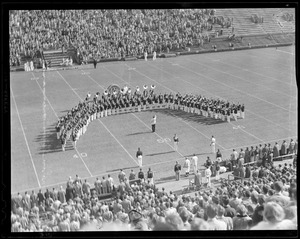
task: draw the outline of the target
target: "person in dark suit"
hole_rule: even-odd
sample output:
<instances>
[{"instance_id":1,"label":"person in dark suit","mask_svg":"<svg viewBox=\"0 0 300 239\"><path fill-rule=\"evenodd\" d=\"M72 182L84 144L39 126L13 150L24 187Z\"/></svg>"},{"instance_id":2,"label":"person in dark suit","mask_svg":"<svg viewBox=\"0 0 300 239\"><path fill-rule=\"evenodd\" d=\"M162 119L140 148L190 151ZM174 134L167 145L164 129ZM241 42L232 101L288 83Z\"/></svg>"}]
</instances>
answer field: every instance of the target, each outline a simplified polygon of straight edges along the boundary
<instances>
[{"instance_id":1,"label":"person in dark suit","mask_svg":"<svg viewBox=\"0 0 300 239\"><path fill-rule=\"evenodd\" d=\"M174 167L175 174L176 180L177 181L179 181L181 166L176 160L176 163Z\"/></svg>"},{"instance_id":2,"label":"person in dark suit","mask_svg":"<svg viewBox=\"0 0 300 239\"><path fill-rule=\"evenodd\" d=\"M94 68L95 70L97 66L97 60L94 58L93 62Z\"/></svg>"}]
</instances>

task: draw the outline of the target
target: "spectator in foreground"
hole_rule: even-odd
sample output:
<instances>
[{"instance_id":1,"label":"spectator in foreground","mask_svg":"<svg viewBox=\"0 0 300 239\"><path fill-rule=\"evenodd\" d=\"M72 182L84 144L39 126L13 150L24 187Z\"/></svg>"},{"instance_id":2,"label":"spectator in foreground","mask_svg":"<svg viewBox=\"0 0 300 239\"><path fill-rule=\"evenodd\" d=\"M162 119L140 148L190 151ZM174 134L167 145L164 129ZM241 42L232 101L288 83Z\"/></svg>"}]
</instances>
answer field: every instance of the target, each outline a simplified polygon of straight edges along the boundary
<instances>
[{"instance_id":1,"label":"spectator in foreground","mask_svg":"<svg viewBox=\"0 0 300 239\"><path fill-rule=\"evenodd\" d=\"M274 202L267 202L264 209L263 216L264 220L259 223L255 226L250 229L253 230L292 230L296 229L294 224L291 220L287 219L284 219L285 217L284 209L278 204Z\"/></svg>"}]
</instances>

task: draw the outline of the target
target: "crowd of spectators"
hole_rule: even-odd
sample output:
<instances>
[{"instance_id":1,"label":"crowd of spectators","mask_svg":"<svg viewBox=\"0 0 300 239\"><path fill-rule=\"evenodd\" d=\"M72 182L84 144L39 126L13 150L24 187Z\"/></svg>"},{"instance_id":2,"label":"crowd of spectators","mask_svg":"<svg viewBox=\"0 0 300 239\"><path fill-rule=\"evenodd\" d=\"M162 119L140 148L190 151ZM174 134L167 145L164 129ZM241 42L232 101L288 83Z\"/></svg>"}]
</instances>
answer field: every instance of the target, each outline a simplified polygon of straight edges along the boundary
<instances>
[{"instance_id":1,"label":"crowd of spectators","mask_svg":"<svg viewBox=\"0 0 300 239\"><path fill-rule=\"evenodd\" d=\"M163 187L161 191L145 177L141 169L138 175L139 181L135 181L136 177L132 169L128 178L122 169L118 175L119 185L115 184L109 174L107 179L103 176L101 180L97 177L93 187L87 180L82 181L77 174L74 180L70 177L65 188L61 186L52 190L47 189L44 193L40 190L37 194L33 191L30 195L26 192L23 196L19 193L12 197L11 214L11 232L52 231L71 231L106 230L110 231L149 230L297 230L297 177L296 164L279 163L276 167L273 161L269 161L264 165L247 165L247 176L243 181L238 177L234 180L220 178L221 185L217 188L205 187L193 195L177 195L172 192L167 193ZM294 143L292 148L283 146L280 150L287 148L291 153L298 153ZM100 200L102 196L110 192L113 197L109 200ZM237 168L243 158L238 157ZM288 153L286 149L282 154ZM239 153L245 158L245 154Z\"/></svg>"},{"instance_id":2,"label":"crowd of spectators","mask_svg":"<svg viewBox=\"0 0 300 239\"><path fill-rule=\"evenodd\" d=\"M20 54L32 58L37 50L66 49L73 46L77 50L77 54L86 60L90 58L109 58L127 56L135 56L142 55L146 51L149 53L181 49L195 44L199 45L210 38L207 32L212 30L214 24L218 24L224 27L231 27L233 19L226 18L222 16L215 17L216 10L210 9L177 9L133 10L128 9L126 10L25 10L11 11L9 24L10 42L10 60L11 64L20 64Z\"/></svg>"}]
</instances>

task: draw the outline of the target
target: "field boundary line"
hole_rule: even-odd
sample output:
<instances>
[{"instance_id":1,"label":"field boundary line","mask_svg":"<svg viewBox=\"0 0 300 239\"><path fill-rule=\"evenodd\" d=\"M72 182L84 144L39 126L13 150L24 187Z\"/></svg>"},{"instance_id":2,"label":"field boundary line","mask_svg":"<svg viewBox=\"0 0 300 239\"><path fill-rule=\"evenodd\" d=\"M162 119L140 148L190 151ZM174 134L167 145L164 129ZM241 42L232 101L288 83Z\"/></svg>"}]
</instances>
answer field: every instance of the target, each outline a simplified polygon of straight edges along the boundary
<instances>
[{"instance_id":1,"label":"field boundary line","mask_svg":"<svg viewBox=\"0 0 300 239\"><path fill-rule=\"evenodd\" d=\"M246 111L249 112L249 113L265 120L281 128L285 129L287 129L282 126L268 119L263 116L257 114L249 110ZM217 95L209 91L194 84L190 82L183 79L180 80L183 81L189 84L194 87L196 87L212 95L214 95L221 99L225 99L224 98ZM170 73L155 66L151 64L151 66L152 66L165 72L171 76L173 77L174 76Z\"/></svg>"},{"instance_id":2,"label":"field boundary line","mask_svg":"<svg viewBox=\"0 0 300 239\"><path fill-rule=\"evenodd\" d=\"M247 71L252 72L250 73L256 74L263 77L278 81L278 82L286 84L287 85L294 86L296 85L283 81L282 81L276 78L262 74L252 70L247 69ZM238 69L240 69L244 71L245 71L246 68L244 68L231 64L226 63L222 61L218 61L221 63L229 66L234 67ZM211 58L206 56L206 59L208 59L212 61L214 61L214 58ZM256 66L254 67L258 67L260 66Z\"/></svg>"},{"instance_id":3,"label":"field boundary line","mask_svg":"<svg viewBox=\"0 0 300 239\"><path fill-rule=\"evenodd\" d=\"M17 105L15 99L14 94L12 88L13 87L10 87L11 89L12 96L16 109L18 117L21 127L25 141L28 151L33 167L37 180L39 188L40 186L41 188L41 186L38 176L35 165L33 161L33 160L30 149L28 143L27 139L23 126L19 113Z\"/></svg>"},{"instance_id":4,"label":"field boundary line","mask_svg":"<svg viewBox=\"0 0 300 239\"><path fill-rule=\"evenodd\" d=\"M208 79L210 79L229 88L233 89L242 93L248 95L261 101L263 101L269 104L273 105L278 108L280 108L291 113L295 113L293 112L292 112L283 107L277 105L273 103L266 100L260 98L244 91L236 88L234 87L232 87L227 84L217 80L216 79L206 75L204 75L201 73L199 73L188 68L184 66L180 65L177 66L180 67L197 75L199 75Z\"/></svg>"},{"instance_id":5,"label":"field boundary line","mask_svg":"<svg viewBox=\"0 0 300 239\"><path fill-rule=\"evenodd\" d=\"M143 121L133 113L130 113L142 123L149 129L151 130L151 128L147 125L146 125L144 121ZM183 157L184 157L184 155L178 151L175 151L173 146L172 148L172 145L169 144L171 143L166 142L166 144L168 144L174 151L175 152L176 152ZM165 139L164 138L160 136L157 132L153 132L161 139Z\"/></svg>"},{"instance_id":6,"label":"field boundary line","mask_svg":"<svg viewBox=\"0 0 300 239\"><path fill-rule=\"evenodd\" d=\"M57 114L52 106L52 105L49 100L45 93L42 90L42 89L37 80L36 81L36 82L41 90L43 95L44 95L44 96L48 103L55 115L58 120L59 118ZM93 176L86 164L85 162L81 156L81 155L77 149L76 147L75 150L79 156L79 158L80 158L82 162L85 166L88 172L91 176ZM32 74L34 75L33 72Z\"/></svg>"},{"instance_id":7,"label":"field boundary line","mask_svg":"<svg viewBox=\"0 0 300 239\"><path fill-rule=\"evenodd\" d=\"M226 74L228 75L244 81L249 83L252 84L262 87L265 89L266 87L263 85L255 83L251 81L249 81L243 78L232 74L221 70L219 70L214 67L208 66L204 64L200 63L190 59L187 59L188 61L193 62L196 64L202 65L203 66L214 70L215 71L222 72L220 73ZM297 97L283 93L279 91L271 89L272 88L267 87L267 89L268 89L279 94L294 98L298 98ZM247 71L252 72L251 70L246 69ZM221 62L223 64L230 65L228 64Z\"/></svg>"},{"instance_id":8,"label":"field boundary line","mask_svg":"<svg viewBox=\"0 0 300 239\"><path fill-rule=\"evenodd\" d=\"M183 120L182 120L172 113L171 114L180 121L184 122L186 124L190 127L195 130L206 138L210 140L210 138L195 128L187 122L186 122ZM108 68L107 70L117 77L122 80L126 83L129 83L127 82L117 75L109 70ZM221 148L225 149L224 147L219 144L216 143L217 146L218 144ZM148 78L153 81L154 81L153 79L145 75ZM170 90L175 93L177 93L174 90L170 89L168 90ZM136 70L137 72L137 73L141 74L140 72ZM161 85L166 88L162 83Z\"/></svg>"}]
</instances>

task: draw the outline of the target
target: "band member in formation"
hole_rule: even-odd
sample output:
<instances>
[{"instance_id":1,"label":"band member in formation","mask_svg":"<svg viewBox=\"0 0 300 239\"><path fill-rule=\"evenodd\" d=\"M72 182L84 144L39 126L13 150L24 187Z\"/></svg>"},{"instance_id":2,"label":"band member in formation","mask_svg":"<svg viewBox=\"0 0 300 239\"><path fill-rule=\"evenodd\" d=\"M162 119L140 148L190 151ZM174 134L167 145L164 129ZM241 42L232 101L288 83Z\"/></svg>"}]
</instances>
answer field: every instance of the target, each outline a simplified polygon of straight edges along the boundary
<instances>
[{"instance_id":1,"label":"band member in formation","mask_svg":"<svg viewBox=\"0 0 300 239\"><path fill-rule=\"evenodd\" d=\"M119 92L115 91L111 92L105 90L102 95L98 91L92 99L89 91L83 102L81 102L76 106L65 116L60 118L56 126L57 138L62 140L63 135L66 134L66 140L74 138L73 143L75 147L75 138L77 140L85 133L90 122L97 119L122 112L134 112L137 107L138 111L149 109L153 109L153 107L163 107L175 110L184 110L187 112L197 114L206 117L210 116L216 119L226 120L226 116L228 123L233 118L237 121L238 111L243 119L245 116L245 106L243 105L226 102L224 100L209 98L199 95L188 94L182 95L179 92L175 94L171 92L169 93L156 93L155 90L156 86L152 85L148 88L147 84L143 86L143 93L138 86L134 93L126 84ZM155 132L156 117L151 120L152 131ZM178 141L174 141L174 149L177 151Z\"/></svg>"}]
</instances>

